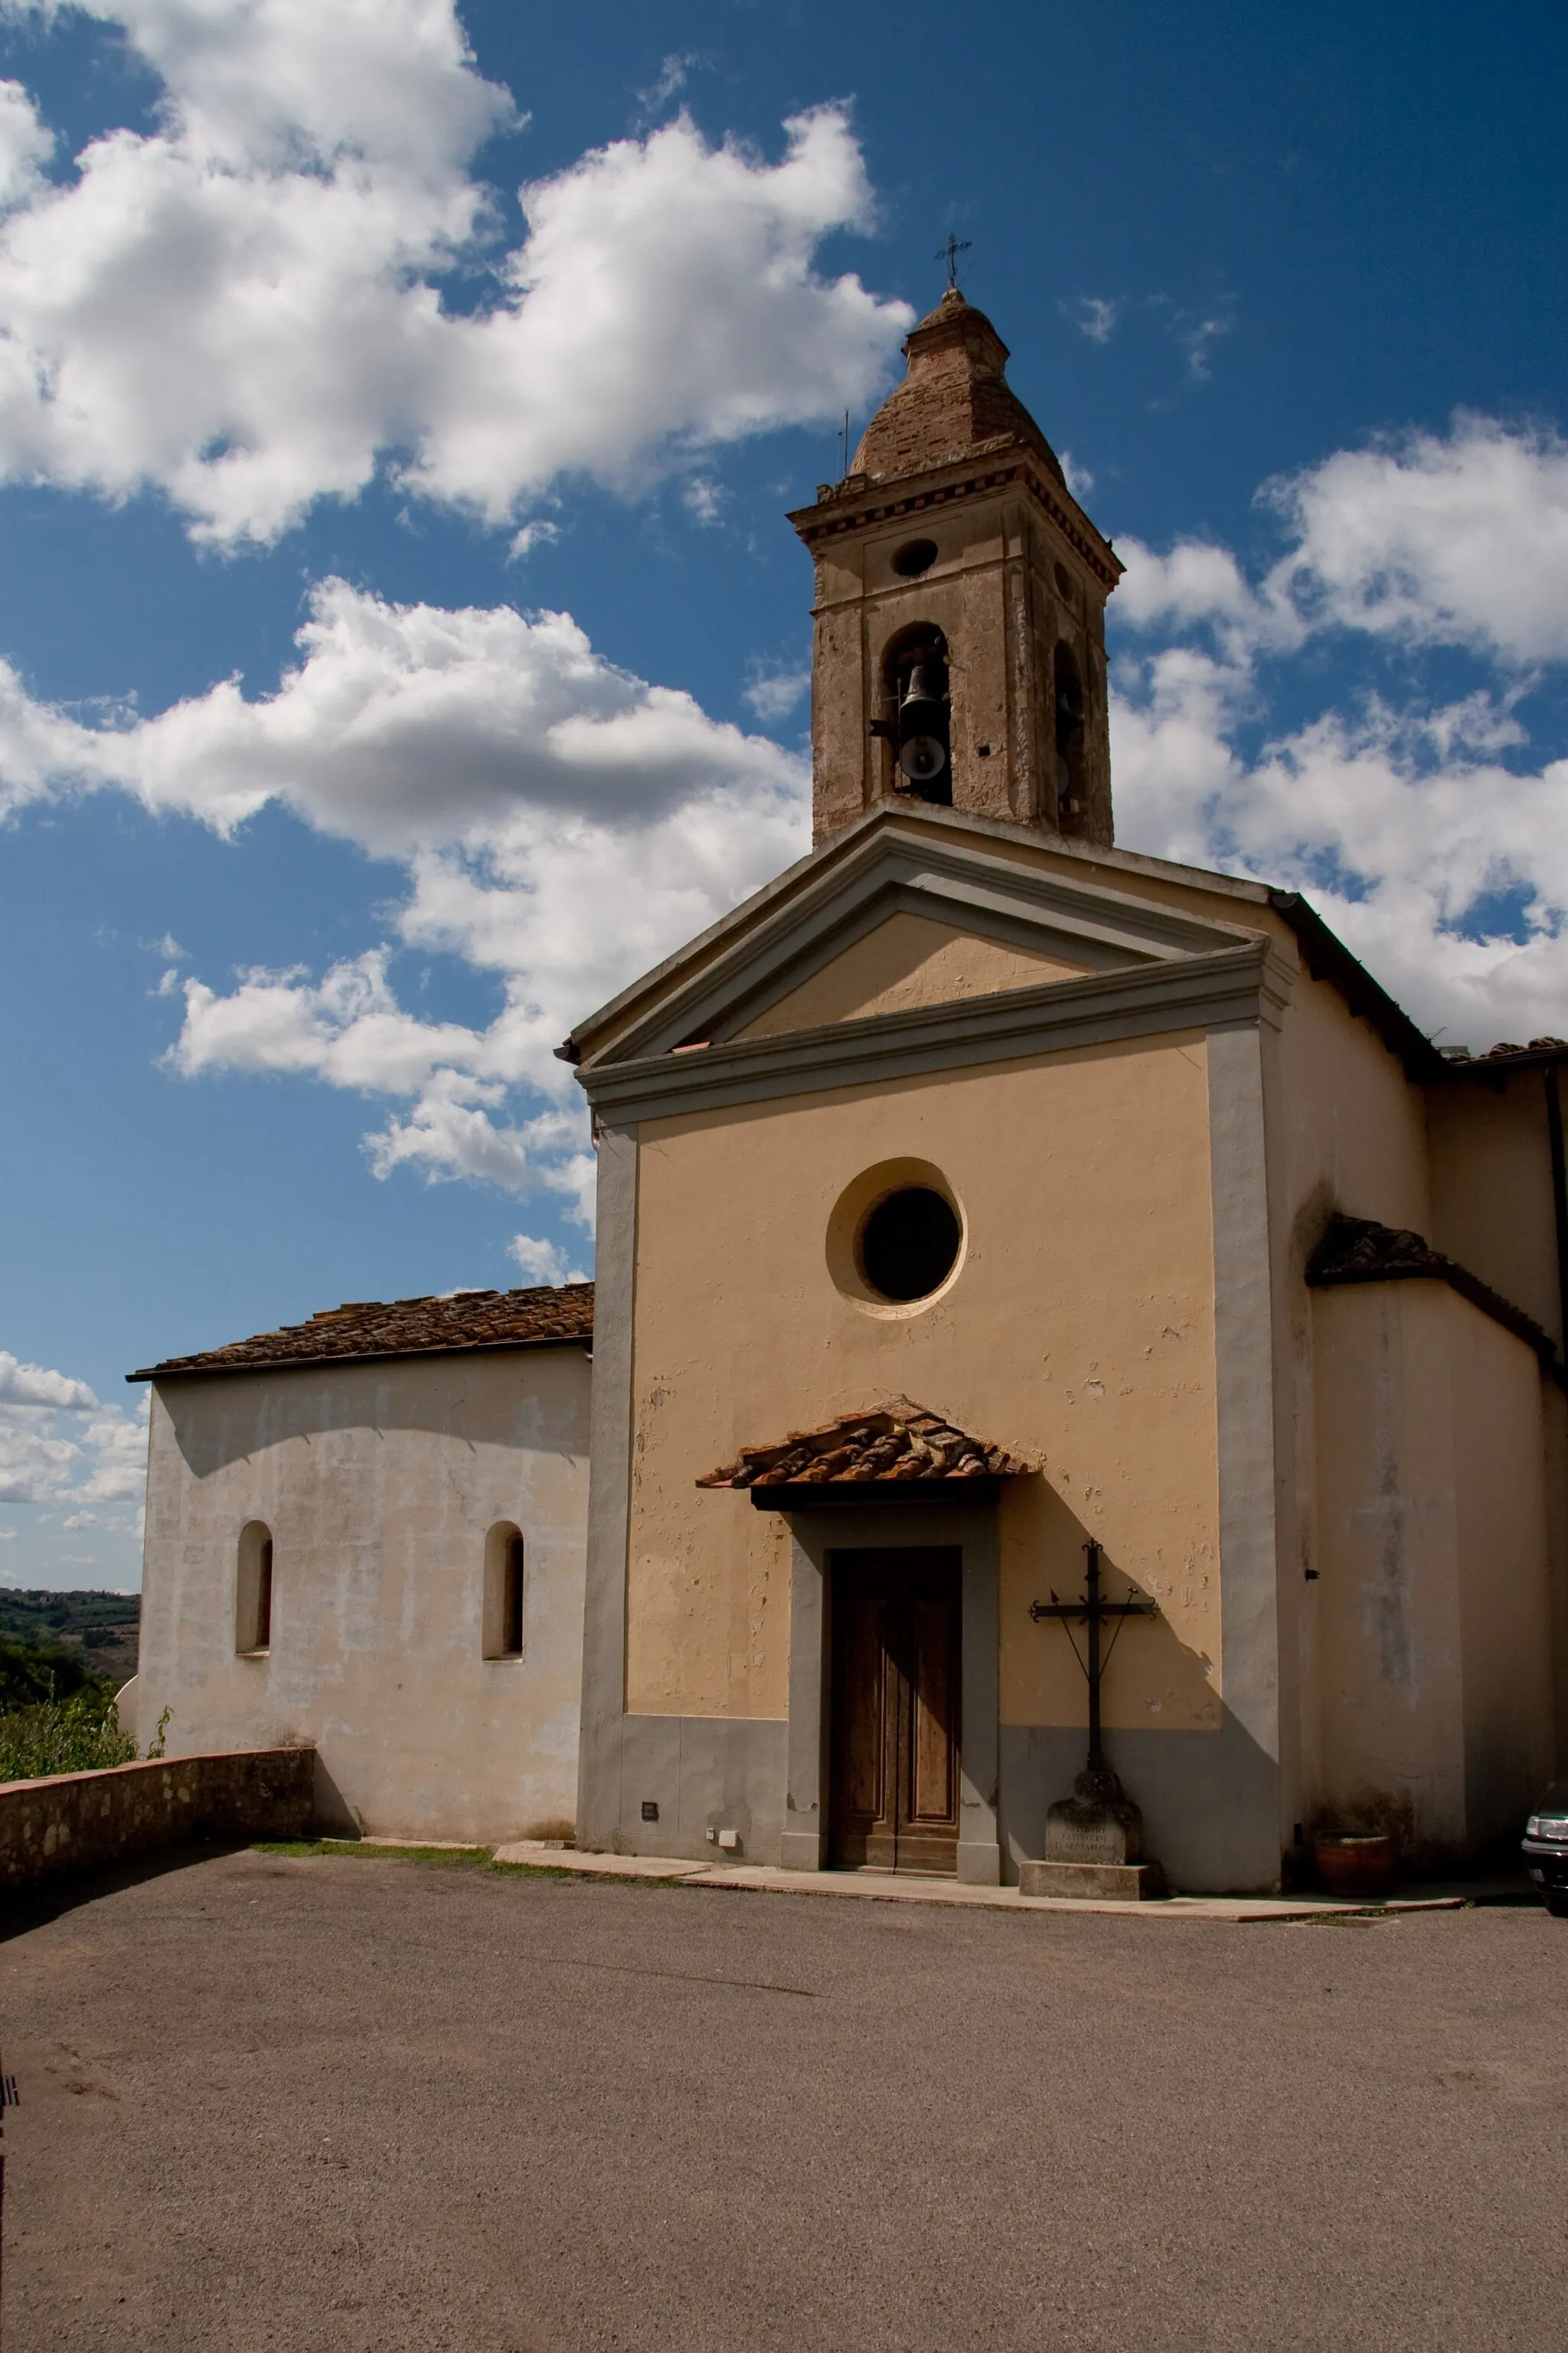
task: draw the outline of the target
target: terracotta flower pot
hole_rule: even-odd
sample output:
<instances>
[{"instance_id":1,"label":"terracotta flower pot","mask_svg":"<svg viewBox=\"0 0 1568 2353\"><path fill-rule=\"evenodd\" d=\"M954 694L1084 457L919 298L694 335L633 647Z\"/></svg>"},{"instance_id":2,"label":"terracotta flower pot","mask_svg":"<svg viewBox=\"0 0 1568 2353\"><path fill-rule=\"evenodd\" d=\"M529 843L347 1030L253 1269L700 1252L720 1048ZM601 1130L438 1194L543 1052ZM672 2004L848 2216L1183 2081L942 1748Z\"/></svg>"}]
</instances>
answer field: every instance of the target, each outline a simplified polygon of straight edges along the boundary
<instances>
[{"instance_id":1,"label":"terracotta flower pot","mask_svg":"<svg viewBox=\"0 0 1568 2353\"><path fill-rule=\"evenodd\" d=\"M1324 1886L1331 1894L1353 1898L1367 1898L1386 1895L1394 1883L1397 1862L1397 1850L1394 1839L1387 1833L1367 1834L1327 1834L1317 1837L1313 1843L1314 1861Z\"/></svg>"}]
</instances>

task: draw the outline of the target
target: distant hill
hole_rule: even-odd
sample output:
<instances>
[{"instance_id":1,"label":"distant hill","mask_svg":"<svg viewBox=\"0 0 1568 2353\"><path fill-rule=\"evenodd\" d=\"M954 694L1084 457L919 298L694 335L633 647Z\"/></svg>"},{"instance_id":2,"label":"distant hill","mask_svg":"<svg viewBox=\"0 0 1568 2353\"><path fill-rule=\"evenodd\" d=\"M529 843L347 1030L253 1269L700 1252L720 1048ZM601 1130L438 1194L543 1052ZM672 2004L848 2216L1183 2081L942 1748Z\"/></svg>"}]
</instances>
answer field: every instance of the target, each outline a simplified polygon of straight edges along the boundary
<instances>
[{"instance_id":1,"label":"distant hill","mask_svg":"<svg viewBox=\"0 0 1568 2353\"><path fill-rule=\"evenodd\" d=\"M0 1634L33 1646L58 1646L84 1654L87 1664L119 1687L137 1672L140 1596L99 1591L0 1588Z\"/></svg>"}]
</instances>

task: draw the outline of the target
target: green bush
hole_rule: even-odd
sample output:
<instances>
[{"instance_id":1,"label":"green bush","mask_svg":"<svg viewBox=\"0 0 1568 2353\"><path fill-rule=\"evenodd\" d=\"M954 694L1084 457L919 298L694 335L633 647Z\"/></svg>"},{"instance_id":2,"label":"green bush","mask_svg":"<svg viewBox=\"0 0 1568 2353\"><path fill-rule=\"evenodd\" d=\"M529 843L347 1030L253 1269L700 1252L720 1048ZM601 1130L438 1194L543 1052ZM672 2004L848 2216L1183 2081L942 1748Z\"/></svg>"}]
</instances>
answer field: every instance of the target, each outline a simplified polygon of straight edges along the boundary
<instances>
[{"instance_id":1,"label":"green bush","mask_svg":"<svg viewBox=\"0 0 1568 2353\"><path fill-rule=\"evenodd\" d=\"M80 1692L103 1700L111 1695L112 1684L89 1663L79 1647L54 1641L39 1641L0 1633L0 1712L71 1697Z\"/></svg>"},{"instance_id":2,"label":"green bush","mask_svg":"<svg viewBox=\"0 0 1568 2353\"><path fill-rule=\"evenodd\" d=\"M0 1782L30 1779L52 1775L113 1767L136 1760L136 1743L121 1731L110 1694L81 1688L62 1701L48 1699L0 1715Z\"/></svg>"}]
</instances>

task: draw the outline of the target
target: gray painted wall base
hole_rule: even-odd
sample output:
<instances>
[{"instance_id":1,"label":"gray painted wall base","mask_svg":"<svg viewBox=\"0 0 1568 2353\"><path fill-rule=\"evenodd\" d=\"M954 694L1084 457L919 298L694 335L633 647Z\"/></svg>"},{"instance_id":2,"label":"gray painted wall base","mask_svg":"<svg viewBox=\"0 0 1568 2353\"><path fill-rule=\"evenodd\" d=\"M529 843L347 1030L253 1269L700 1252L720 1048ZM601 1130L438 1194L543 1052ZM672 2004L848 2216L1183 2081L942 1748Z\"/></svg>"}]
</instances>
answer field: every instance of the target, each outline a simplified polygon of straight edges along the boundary
<instances>
[{"instance_id":1,"label":"gray painted wall base","mask_svg":"<svg viewBox=\"0 0 1568 2353\"><path fill-rule=\"evenodd\" d=\"M1210 1732L1110 1731L1105 1743L1108 1759L1142 1814L1145 1849L1160 1857L1171 1885L1185 1891L1219 1894L1275 1890L1281 1877L1279 1768L1228 1713L1220 1730ZM1001 1729L1001 1818L1006 1879L1016 1881L1021 1862L1045 1855L1047 1808L1068 1793L1083 1765L1085 1736L1081 1728L1003 1725Z\"/></svg>"},{"instance_id":2,"label":"gray painted wall base","mask_svg":"<svg viewBox=\"0 0 1568 2353\"><path fill-rule=\"evenodd\" d=\"M615 1841L616 1852L716 1861L720 1851L708 1831L733 1831L740 1843L723 1851L726 1861L777 1863L781 1852L787 1726L782 1720L742 1720L627 1715L621 1722L619 1816ZM644 1804L658 1806L657 1820L643 1820Z\"/></svg>"},{"instance_id":3,"label":"gray painted wall base","mask_svg":"<svg viewBox=\"0 0 1568 2353\"><path fill-rule=\"evenodd\" d=\"M957 1846L956 1876L961 1883L980 1886L998 1886L1002 1880L1002 1857L1000 1844L994 1841L961 1841Z\"/></svg>"}]
</instances>

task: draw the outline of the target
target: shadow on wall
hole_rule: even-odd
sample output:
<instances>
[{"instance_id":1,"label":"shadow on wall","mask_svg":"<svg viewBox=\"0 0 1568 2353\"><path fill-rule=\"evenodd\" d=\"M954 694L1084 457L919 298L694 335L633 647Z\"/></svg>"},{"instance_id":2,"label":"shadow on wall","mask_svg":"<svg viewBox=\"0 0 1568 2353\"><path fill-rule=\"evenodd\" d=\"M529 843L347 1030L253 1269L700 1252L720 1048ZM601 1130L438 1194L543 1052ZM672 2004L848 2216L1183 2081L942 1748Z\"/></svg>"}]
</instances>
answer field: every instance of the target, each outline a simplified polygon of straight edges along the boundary
<instances>
[{"instance_id":1,"label":"shadow on wall","mask_svg":"<svg viewBox=\"0 0 1568 2353\"><path fill-rule=\"evenodd\" d=\"M314 1759L312 1802L315 1830L319 1835L355 1839L363 1834L363 1820L346 1799L318 1750Z\"/></svg>"},{"instance_id":2,"label":"shadow on wall","mask_svg":"<svg viewBox=\"0 0 1568 2353\"><path fill-rule=\"evenodd\" d=\"M1143 1815L1144 1852L1163 1863L1172 1887L1184 1892L1243 1894L1275 1893L1282 1880L1277 1766L1233 1715L1225 1709L1218 1727L1206 1733L1127 1731L1106 1734L1107 1760ZM1019 1862L1044 1855L1048 1807L1068 1794L1084 1764L1084 1732L1073 1726L1004 1725L1000 1730L1001 1831L1006 1879L1016 1879Z\"/></svg>"},{"instance_id":3,"label":"shadow on wall","mask_svg":"<svg viewBox=\"0 0 1568 2353\"><path fill-rule=\"evenodd\" d=\"M1102 1702L1104 1727L1151 1732L1218 1734L1223 1714L1215 1671L1221 1642L1218 1569L1214 1546L1192 1543L1185 1512L1169 1512L1173 1541L1162 1543L1160 1527L1103 1551L1100 1565L1104 1599L1152 1602L1157 1614L1115 1621L1105 1629ZM1044 1476L1020 1482L1004 1501L1001 1532L1001 1719L1004 1724L1088 1727L1084 1629L1077 1623L1031 1619L1034 1602L1073 1602L1085 1592L1086 1546L1101 1532L1089 1527Z\"/></svg>"},{"instance_id":4,"label":"shadow on wall","mask_svg":"<svg viewBox=\"0 0 1568 2353\"><path fill-rule=\"evenodd\" d=\"M1165 1545L1151 1533L1141 1577L1112 1551L1101 1558L1104 1598L1155 1602L1158 1615L1110 1620L1102 1632L1104 1754L1143 1814L1146 1847L1179 1887L1214 1891L1265 1891L1279 1886L1281 1871L1279 1773L1277 1763L1222 1701L1215 1672L1221 1639L1217 1565L1212 1547L1194 1546L1184 1534ZM1031 1618L1032 1602L1074 1602L1085 1592L1087 1526L1059 1492L1042 1478L1021 1482L1005 1505L1001 1613L1000 1832L1009 1880L1021 1861L1044 1854L1048 1807L1068 1794L1086 1760L1088 1727L1087 1632L1079 1621ZM1185 1514L1173 1511L1173 1528L1192 1524Z\"/></svg>"},{"instance_id":5,"label":"shadow on wall","mask_svg":"<svg viewBox=\"0 0 1568 2353\"><path fill-rule=\"evenodd\" d=\"M581 1351L564 1349L316 1367L169 1381L158 1388L184 1464L197 1479L211 1475L256 1452L289 1441L355 1430L377 1438L407 1431L466 1443L580 1459L586 1450L588 1365Z\"/></svg>"}]
</instances>

